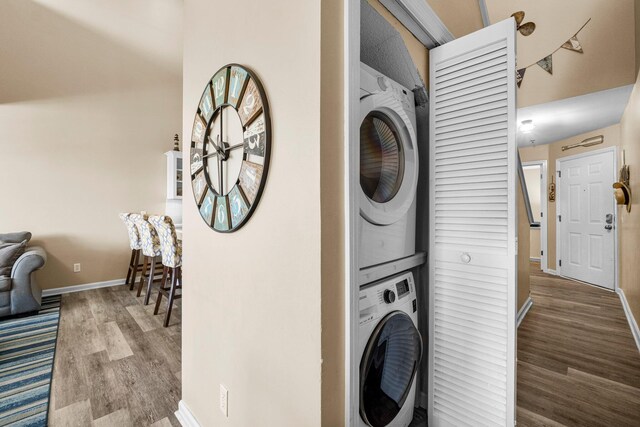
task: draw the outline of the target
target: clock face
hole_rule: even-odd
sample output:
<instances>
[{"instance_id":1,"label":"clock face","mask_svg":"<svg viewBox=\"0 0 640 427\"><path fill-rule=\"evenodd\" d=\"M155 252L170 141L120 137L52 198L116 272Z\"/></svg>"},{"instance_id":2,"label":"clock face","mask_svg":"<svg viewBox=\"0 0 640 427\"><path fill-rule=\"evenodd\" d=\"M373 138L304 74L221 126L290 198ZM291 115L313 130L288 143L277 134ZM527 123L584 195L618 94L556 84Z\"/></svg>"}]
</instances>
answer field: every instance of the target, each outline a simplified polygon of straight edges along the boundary
<instances>
[{"instance_id":1,"label":"clock face","mask_svg":"<svg viewBox=\"0 0 640 427\"><path fill-rule=\"evenodd\" d=\"M193 124L191 139L190 168L193 192L200 214L208 226L219 232L232 232L243 226L256 208L263 190L268 168L271 142L271 126L267 101L261 84L253 72L238 64L230 64L218 70L207 84L199 101Z\"/></svg>"}]
</instances>

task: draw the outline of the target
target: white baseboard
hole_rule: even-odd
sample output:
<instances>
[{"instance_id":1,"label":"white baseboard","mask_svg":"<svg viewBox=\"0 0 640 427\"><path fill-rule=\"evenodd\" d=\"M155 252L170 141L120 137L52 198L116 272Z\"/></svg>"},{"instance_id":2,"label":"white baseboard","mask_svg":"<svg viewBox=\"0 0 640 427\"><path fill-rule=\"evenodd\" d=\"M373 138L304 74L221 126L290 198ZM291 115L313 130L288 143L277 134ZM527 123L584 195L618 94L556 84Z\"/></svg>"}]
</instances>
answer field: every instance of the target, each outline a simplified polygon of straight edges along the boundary
<instances>
[{"instance_id":1,"label":"white baseboard","mask_svg":"<svg viewBox=\"0 0 640 427\"><path fill-rule=\"evenodd\" d=\"M178 410L174 413L176 417L180 423L183 427L200 427L200 425L189 409L186 405L181 399L178 405Z\"/></svg>"},{"instance_id":2,"label":"white baseboard","mask_svg":"<svg viewBox=\"0 0 640 427\"><path fill-rule=\"evenodd\" d=\"M622 289L618 288L617 292L619 296L632 333L639 351L640 351L640 329L634 317L625 295Z\"/></svg>"},{"instance_id":3,"label":"white baseboard","mask_svg":"<svg viewBox=\"0 0 640 427\"><path fill-rule=\"evenodd\" d=\"M552 275L558 275L556 271L557 270L551 269L550 269L543 270L544 273Z\"/></svg>"},{"instance_id":4,"label":"white baseboard","mask_svg":"<svg viewBox=\"0 0 640 427\"><path fill-rule=\"evenodd\" d=\"M532 306L533 302L530 296L529 296L522 307L518 312L517 319L517 327L519 327L524 318Z\"/></svg>"},{"instance_id":5,"label":"white baseboard","mask_svg":"<svg viewBox=\"0 0 640 427\"><path fill-rule=\"evenodd\" d=\"M538 256L537 258L535 257L530 257L530 261L536 262L540 262L541 260Z\"/></svg>"},{"instance_id":6,"label":"white baseboard","mask_svg":"<svg viewBox=\"0 0 640 427\"><path fill-rule=\"evenodd\" d=\"M124 284L126 279L122 278L113 280L98 282L76 285L57 288L43 290L42 296L46 296L57 295L76 292L107 287L115 286Z\"/></svg>"}]
</instances>

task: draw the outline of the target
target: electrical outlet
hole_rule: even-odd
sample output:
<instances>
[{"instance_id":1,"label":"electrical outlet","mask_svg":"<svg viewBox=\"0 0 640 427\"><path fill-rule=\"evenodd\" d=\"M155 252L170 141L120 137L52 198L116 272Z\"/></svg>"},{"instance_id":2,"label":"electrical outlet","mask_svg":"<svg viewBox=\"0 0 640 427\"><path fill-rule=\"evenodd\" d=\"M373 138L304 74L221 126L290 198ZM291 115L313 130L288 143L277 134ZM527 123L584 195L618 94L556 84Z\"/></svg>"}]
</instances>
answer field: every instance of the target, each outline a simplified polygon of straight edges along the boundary
<instances>
[{"instance_id":1,"label":"electrical outlet","mask_svg":"<svg viewBox=\"0 0 640 427\"><path fill-rule=\"evenodd\" d=\"M225 415L223 416L228 417L228 391L221 383L220 386L220 394L219 401L220 411Z\"/></svg>"},{"instance_id":2,"label":"electrical outlet","mask_svg":"<svg viewBox=\"0 0 640 427\"><path fill-rule=\"evenodd\" d=\"M73 265L73 269L74 273L82 272L81 271L81 265L80 263L76 263Z\"/></svg>"}]
</instances>

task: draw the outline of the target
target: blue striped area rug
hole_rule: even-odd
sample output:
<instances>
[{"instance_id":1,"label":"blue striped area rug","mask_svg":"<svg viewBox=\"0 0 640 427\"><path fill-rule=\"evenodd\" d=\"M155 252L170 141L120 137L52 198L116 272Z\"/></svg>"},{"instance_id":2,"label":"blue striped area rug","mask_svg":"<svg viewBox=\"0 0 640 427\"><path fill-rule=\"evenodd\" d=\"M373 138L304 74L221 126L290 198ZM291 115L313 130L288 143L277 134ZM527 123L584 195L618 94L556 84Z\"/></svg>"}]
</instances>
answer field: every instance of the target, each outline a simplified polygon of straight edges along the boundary
<instances>
[{"instance_id":1,"label":"blue striped area rug","mask_svg":"<svg viewBox=\"0 0 640 427\"><path fill-rule=\"evenodd\" d=\"M60 312L60 295L42 298L42 308L36 315L0 321L0 426L47 426L47 421L50 391Z\"/></svg>"}]
</instances>

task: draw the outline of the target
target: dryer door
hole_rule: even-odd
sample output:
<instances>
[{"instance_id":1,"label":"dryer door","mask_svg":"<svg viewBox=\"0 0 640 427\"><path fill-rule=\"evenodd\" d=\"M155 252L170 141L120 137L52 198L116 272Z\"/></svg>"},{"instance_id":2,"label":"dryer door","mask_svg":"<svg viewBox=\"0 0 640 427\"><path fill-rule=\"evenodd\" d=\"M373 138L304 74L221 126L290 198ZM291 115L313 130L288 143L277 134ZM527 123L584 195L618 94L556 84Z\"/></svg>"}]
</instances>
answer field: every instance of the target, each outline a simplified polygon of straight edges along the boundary
<instances>
[{"instance_id":1,"label":"dryer door","mask_svg":"<svg viewBox=\"0 0 640 427\"><path fill-rule=\"evenodd\" d=\"M403 407L411 388L422 353L422 342L421 337L412 320L407 314L401 311L394 311L383 318L374 330L365 349L360 366L360 412L362 419L371 427L385 427L396 417Z\"/></svg>"},{"instance_id":2,"label":"dryer door","mask_svg":"<svg viewBox=\"0 0 640 427\"><path fill-rule=\"evenodd\" d=\"M400 102L386 93L367 96L361 100L360 153L360 182L361 188L360 213L367 221L379 225L387 225L398 221L407 211L413 202L417 186L418 166L415 130Z\"/></svg>"}]
</instances>

